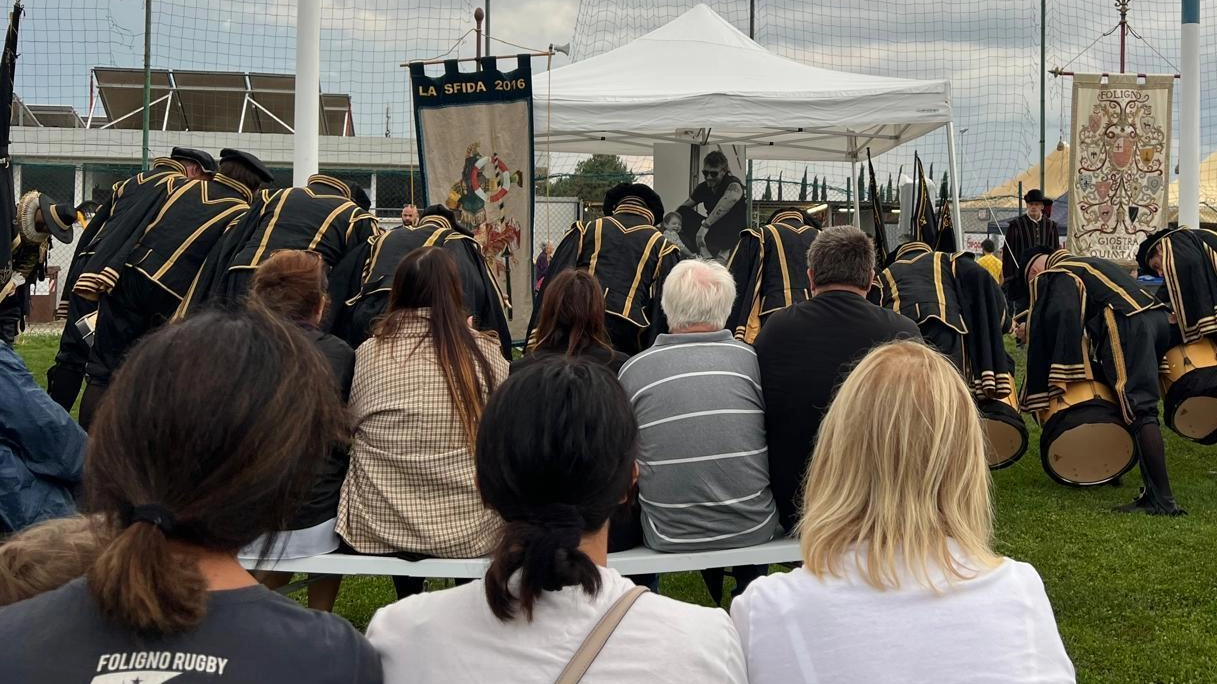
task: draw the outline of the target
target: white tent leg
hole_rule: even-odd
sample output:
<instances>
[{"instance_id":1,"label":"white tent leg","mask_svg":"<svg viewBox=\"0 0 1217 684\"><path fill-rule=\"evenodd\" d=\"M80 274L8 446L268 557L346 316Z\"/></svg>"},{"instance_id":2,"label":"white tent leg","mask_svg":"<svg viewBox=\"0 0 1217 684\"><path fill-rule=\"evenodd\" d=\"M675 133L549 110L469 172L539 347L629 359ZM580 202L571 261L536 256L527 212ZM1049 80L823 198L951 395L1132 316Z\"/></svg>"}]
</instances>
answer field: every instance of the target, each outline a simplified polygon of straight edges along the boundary
<instances>
[{"instance_id":1,"label":"white tent leg","mask_svg":"<svg viewBox=\"0 0 1217 684\"><path fill-rule=\"evenodd\" d=\"M860 228L860 200L861 188L854 188L854 192L852 192L853 200L853 210L852 225L856 228ZM858 163L855 155L855 157L851 162L851 169L850 184L853 185L858 175Z\"/></svg>"},{"instance_id":2,"label":"white tent leg","mask_svg":"<svg viewBox=\"0 0 1217 684\"><path fill-rule=\"evenodd\" d=\"M955 124L952 122L947 124L947 137L949 161L949 178L950 196L952 204L951 211L952 222L955 229L955 238L956 242L949 251L954 252L962 249L959 240L961 236L962 227L959 198L960 180L958 176L959 165L957 155Z\"/></svg>"}]
</instances>

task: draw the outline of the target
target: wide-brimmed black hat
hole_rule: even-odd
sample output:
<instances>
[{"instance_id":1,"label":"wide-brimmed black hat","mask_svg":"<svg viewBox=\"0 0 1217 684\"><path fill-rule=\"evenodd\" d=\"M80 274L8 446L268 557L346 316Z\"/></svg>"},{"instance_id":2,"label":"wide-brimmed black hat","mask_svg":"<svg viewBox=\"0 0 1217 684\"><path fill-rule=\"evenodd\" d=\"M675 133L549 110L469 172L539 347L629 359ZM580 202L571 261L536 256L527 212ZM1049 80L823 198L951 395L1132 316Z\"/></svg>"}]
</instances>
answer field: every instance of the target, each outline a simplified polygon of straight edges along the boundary
<instances>
[{"instance_id":1,"label":"wide-brimmed black hat","mask_svg":"<svg viewBox=\"0 0 1217 684\"><path fill-rule=\"evenodd\" d=\"M612 214L621 200L627 197L633 197L641 200L655 217L656 222L664 216L664 206L661 198L652 188L644 184L632 183L620 183L609 190L605 195L603 209L606 215Z\"/></svg>"},{"instance_id":2,"label":"wide-brimmed black hat","mask_svg":"<svg viewBox=\"0 0 1217 684\"><path fill-rule=\"evenodd\" d=\"M247 152L231 148L226 148L220 151L221 161L235 161L246 167L256 175L259 179L265 183L269 183L273 182L274 178L273 174L270 170L259 158L252 154Z\"/></svg>"},{"instance_id":3,"label":"wide-brimmed black hat","mask_svg":"<svg viewBox=\"0 0 1217 684\"><path fill-rule=\"evenodd\" d=\"M218 169L217 163L210 153L200 150L191 148L179 147L174 147L171 152L170 158L180 160L185 160L194 162L198 164L205 173L216 173Z\"/></svg>"},{"instance_id":4,"label":"wide-brimmed black hat","mask_svg":"<svg viewBox=\"0 0 1217 684\"><path fill-rule=\"evenodd\" d=\"M1178 229L1179 228L1164 228L1148 235L1140 244L1136 255L1136 262L1142 275L1155 275L1149 267L1148 261L1153 251L1164 237Z\"/></svg>"},{"instance_id":5,"label":"wide-brimmed black hat","mask_svg":"<svg viewBox=\"0 0 1217 684\"><path fill-rule=\"evenodd\" d=\"M1025 203L1044 203L1052 201L1044 196L1042 190L1035 188L1028 191L1023 198Z\"/></svg>"}]
</instances>

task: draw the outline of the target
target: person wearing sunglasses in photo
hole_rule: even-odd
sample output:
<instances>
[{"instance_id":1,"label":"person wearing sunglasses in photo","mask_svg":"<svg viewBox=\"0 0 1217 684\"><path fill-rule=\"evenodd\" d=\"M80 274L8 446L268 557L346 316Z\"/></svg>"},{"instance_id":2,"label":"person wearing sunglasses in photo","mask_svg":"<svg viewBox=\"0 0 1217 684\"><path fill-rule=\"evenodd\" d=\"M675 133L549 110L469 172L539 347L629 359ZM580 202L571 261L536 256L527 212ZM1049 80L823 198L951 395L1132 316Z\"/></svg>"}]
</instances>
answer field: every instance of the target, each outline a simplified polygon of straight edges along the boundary
<instances>
[{"instance_id":1,"label":"person wearing sunglasses in photo","mask_svg":"<svg viewBox=\"0 0 1217 684\"><path fill-rule=\"evenodd\" d=\"M688 199L682 206L692 208L701 203L707 213L696 233L695 246L703 256L715 257L725 261L727 255L734 247L741 231L746 228L747 221L743 182L731 174L726 155L717 149L704 156L702 173L703 181L696 186Z\"/></svg>"}]
</instances>

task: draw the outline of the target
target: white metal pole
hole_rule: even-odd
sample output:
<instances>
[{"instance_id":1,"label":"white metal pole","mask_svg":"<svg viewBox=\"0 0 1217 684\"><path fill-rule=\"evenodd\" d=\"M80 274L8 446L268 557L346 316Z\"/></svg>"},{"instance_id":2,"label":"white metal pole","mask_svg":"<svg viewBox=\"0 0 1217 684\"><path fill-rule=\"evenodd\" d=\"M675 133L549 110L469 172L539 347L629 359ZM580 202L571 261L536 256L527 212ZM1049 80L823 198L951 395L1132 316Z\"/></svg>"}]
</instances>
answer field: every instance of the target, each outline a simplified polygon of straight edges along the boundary
<instances>
[{"instance_id":1,"label":"white metal pole","mask_svg":"<svg viewBox=\"0 0 1217 684\"><path fill-rule=\"evenodd\" d=\"M860 230L860 200L861 188L855 187L853 194L853 210L852 225ZM851 168L850 185L854 185L858 176L858 163L855 153L855 157L851 162Z\"/></svg>"},{"instance_id":2,"label":"white metal pole","mask_svg":"<svg viewBox=\"0 0 1217 684\"><path fill-rule=\"evenodd\" d=\"M1193 228L1199 228L1200 122L1200 69L1199 46L1200 37L1199 0L1182 0L1182 45L1180 126L1179 225Z\"/></svg>"},{"instance_id":3,"label":"white metal pole","mask_svg":"<svg viewBox=\"0 0 1217 684\"><path fill-rule=\"evenodd\" d=\"M297 0L296 70L294 124L293 185L302 186L307 185L307 177L318 172L319 146L320 73L320 39L321 35L320 0Z\"/></svg>"},{"instance_id":4,"label":"white metal pole","mask_svg":"<svg viewBox=\"0 0 1217 684\"><path fill-rule=\"evenodd\" d=\"M947 128L947 136L949 163L948 169L950 196L952 203L951 212L952 222L955 228L955 244L951 246L950 252L958 251L962 248L959 242L963 228L960 211L959 194L960 181L958 172L959 166L956 147L956 135L954 122L949 122Z\"/></svg>"}]
</instances>

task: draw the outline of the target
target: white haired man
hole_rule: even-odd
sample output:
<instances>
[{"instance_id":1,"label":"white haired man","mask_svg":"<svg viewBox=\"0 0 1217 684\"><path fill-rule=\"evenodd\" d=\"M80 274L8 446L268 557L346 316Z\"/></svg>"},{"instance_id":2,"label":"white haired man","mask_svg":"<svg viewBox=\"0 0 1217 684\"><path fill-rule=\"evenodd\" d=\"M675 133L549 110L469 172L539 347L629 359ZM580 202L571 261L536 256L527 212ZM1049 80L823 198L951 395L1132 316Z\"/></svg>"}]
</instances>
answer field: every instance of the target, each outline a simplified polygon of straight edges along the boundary
<instances>
[{"instance_id":1,"label":"white haired man","mask_svg":"<svg viewBox=\"0 0 1217 684\"><path fill-rule=\"evenodd\" d=\"M619 377L635 410L640 428L639 488L644 538L647 547L666 552L695 551L746 547L771 540L778 531L776 506L770 489L760 372L755 352L725 328L736 295L734 280L727 268L713 261L685 260L674 267L663 286L661 304L671 332L659 335L653 346L624 364ZM765 572L765 566L735 568L737 595L751 579ZM722 570L703 573L713 598L721 600Z\"/></svg>"}]
</instances>

